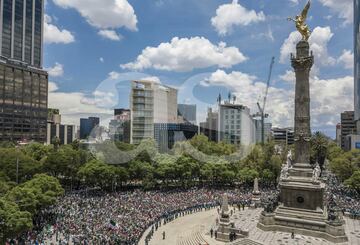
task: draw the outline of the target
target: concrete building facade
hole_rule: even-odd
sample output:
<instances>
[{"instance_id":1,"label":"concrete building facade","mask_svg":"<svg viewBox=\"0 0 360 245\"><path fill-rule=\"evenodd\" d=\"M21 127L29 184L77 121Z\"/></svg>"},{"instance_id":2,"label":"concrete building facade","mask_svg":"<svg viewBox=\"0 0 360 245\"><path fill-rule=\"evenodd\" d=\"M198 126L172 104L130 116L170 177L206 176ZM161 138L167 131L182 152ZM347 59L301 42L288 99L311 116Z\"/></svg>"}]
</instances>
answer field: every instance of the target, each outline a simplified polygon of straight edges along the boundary
<instances>
[{"instance_id":1,"label":"concrete building facade","mask_svg":"<svg viewBox=\"0 0 360 245\"><path fill-rule=\"evenodd\" d=\"M160 152L167 152L172 149L176 142L179 142L191 139L192 138L198 133L198 126L188 123L187 124L183 123L155 123L154 126L154 137L158 145L158 148Z\"/></svg>"},{"instance_id":2,"label":"concrete building facade","mask_svg":"<svg viewBox=\"0 0 360 245\"><path fill-rule=\"evenodd\" d=\"M100 125L100 118L96 117L90 117L88 118L81 118L80 121L80 139L88 139L88 137L96 137L96 134L99 132L94 132L93 130Z\"/></svg>"},{"instance_id":3,"label":"concrete building facade","mask_svg":"<svg viewBox=\"0 0 360 245\"><path fill-rule=\"evenodd\" d=\"M196 112L196 104L178 104L178 116L179 116L184 120L182 121L187 122L196 125L197 121Z\"/></svg>"},{"instance_id":4,"label":"concrete building facade","mask_svg":"<svg viewBox=\"0 0 360 245\"><path fill-rule=\"evenodd\" d=\"M217 142L218 138L218 112L215 112L211 109L213 108L208 108L206 121L200 123L200 133L206 136L207 136L210 141Z\"/></svg>"},{"instance_id":5,"label":"concrete building facade","mask_svg":"<svg viewBox=\"0 0 360 245\"><path fill-rule=\"evenodd\" d=\"M346 136L353 134L355 134L356 130L355 115L354 111L346 111L342 113L341 114L341 148L345 150L346 148Z\"/></svg>"},{"instance_id":6,"label":"concrete building facade","mask_svg":"<svg viewBox=\"0 0 360 245\"><path fill-rule=\"evenodd\" d=\"M272 137L275 143L279 145L293 145L294 143L294 129L292 128L272 128Z\"/></svg>"},{"instance_id":7,"label":"concrete building facade","mask_svg":"<svg viewBox=\"0 0 360 245\"><path fill-rule=\"evenodd\" d=\"M11 141L32 140L46 143L47 123L48 83L48 75L46 71L42 70L44 6L44 0L2 0L0 3L0 141Z\"/></svg>"},{"instance_id":8,"label":"concrete building facade","mask_svg":"<svg viewBox=\"0 0 360 245\"><path fill-rule=\"evenodd\" d=\"M142 80L140 81L133 81L131 87L132 85L130 100L131 120L131 125L130 142L133 144L139 144L143 139L150 138L154 138L154 124L159 123L161 124L166 123L178 123L177 95L177 90L173 88L151 81L146 81Z\"/></svg>"},{"instance_id":9,"label":"concrete building facade","mask_svg":"<svg viewBox=\"0 0 360 245\"><path fill-rule=\"evenodd\" d=\"M130 143L130 127L131 111L128 109L115 109L114 112L114 119L110 121L109 126L109 136L112 140L121 141L126 143Z\"/></svg>"},{"instance_id":10,"label":"concrete building facade","mask_svg":"<svg viewBox=\"0 0 360 245\"><path fill-rule=\"evenodd\" d=\"M254 121L249 108L245 106L238 104L233 104L226 102L223 104L219 104L219 108L218 135L218 142L223 141L227 143L236 145L238 146L243 145L247 146L256 143L256 129Z\"/></svg>"},{"instance_id":11,"label":"concrete building facade","mask_svg":"<svg viewBox=\"0 0 360 245\"><path fill-rule=\"evenodd\" d=\"M46 144L52 144L56 137L57 138L58 138L61 145L71 144L76 138L76 126L74 125L65 125L61 124L61 116L58 109L49 109L48 112L47 133Z\"/></svg>"},{"instance_id":12,"label":"concrete building facade","mask_svg":"<svg viewBox=\"0 0 360 245\"><path fill-rule=\"evenodd\" d=\"M354 0L354 111L355 111L354 115L354 119L357 125L357 134L360 134L360 0Z\"/></svg>"}]
</instances>

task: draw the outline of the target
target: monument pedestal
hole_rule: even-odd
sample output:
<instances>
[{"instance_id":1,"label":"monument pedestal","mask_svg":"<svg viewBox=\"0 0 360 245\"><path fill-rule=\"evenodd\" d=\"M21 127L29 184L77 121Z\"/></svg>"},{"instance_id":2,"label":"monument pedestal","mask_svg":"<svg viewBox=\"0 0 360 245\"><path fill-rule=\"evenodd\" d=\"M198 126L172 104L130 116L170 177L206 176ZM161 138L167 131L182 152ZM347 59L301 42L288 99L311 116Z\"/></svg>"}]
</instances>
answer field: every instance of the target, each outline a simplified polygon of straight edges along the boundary
<instances>
[{"instance_id":1,"label":"monument pedestal","mask_svg":"<svg viewBox=\"0 0 360 245\"><path fill-rule=\"evenodd\" d=\"M261 194L259 190L258 183L258 178L255 178L254 181L254 187L253 189L251 201L250 208L256 209L256 208L261 206Z\"/></svg>"},{"instance_id":2,"label":"monument pedestal","mask_svg":"<svg viewBox=\"0 0 360 245\"><path fill-rule=\"evenodd\" d=\"M248 236L249 235L248 231L242 230L235 227L234 223L230 221L230 214L227 197L225 196L224 195L223 199L220 217L218 226L216 232L216 240L224 242L229 242L240 238L244 238Z\"/></svg>"}]
</instances>

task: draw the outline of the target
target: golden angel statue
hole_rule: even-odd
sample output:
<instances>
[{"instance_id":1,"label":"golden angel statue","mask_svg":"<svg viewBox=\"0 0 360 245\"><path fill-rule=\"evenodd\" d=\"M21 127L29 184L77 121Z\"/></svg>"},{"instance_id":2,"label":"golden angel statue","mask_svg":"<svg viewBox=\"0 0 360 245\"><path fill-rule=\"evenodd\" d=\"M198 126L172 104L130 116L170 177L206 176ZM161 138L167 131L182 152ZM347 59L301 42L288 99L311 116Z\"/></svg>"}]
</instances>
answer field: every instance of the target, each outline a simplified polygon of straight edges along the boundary
<instances>
[{"instance_id":1,"label":"golden angel statue","mask_svg":"<svg viewBox=\"0 0 360 245\"><path fill-rule=\"evenodd\" d=\"M294 21L296 25L297 30L301 33L302 37L302 40L307 41L308 41L309 38L311 34L311 32L308 26L305 22L306 22L307 15L311 4L311 1L309 0L302 12L301 14L296 16L295 19L294 19L290 17L287 19L290 21Z\"/></svg>"}]
</instances>

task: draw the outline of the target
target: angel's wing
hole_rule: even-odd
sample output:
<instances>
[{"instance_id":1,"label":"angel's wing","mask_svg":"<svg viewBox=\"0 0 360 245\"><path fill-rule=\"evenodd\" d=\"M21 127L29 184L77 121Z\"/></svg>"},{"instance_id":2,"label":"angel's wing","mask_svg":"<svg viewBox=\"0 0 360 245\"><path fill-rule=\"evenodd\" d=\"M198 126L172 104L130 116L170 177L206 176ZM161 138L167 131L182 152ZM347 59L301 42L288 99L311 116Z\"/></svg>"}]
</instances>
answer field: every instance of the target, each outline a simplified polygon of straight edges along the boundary
<instances>
[{"instance_id":1,"label":"angel's wing","mask_svg":"<svg viewBox=\"0 0 360 245\"><path fill-rule=\"evenodd\" d=\"M311 3L311 1L309 0L301 14L301 16L303 19L304 21L307 17L308 11L310 7Z\"/></svg>"}]
</instances>

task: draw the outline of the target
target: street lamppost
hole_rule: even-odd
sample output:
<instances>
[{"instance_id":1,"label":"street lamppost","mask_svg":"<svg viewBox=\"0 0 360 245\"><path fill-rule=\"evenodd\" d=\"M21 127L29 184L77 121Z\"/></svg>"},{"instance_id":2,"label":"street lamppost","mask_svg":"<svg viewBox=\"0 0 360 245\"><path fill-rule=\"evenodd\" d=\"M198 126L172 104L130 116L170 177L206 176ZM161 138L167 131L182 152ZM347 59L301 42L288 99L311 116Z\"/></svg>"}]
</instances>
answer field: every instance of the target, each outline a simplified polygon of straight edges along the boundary
<instances>
[{"instance_id":1,"label":"street lamppost","mask_svg":"<svg viewBox=\"0 0 360 245\"><path fill-rule=\"evenodd\" d=\"M17 156L16 161L16 183L19 184L18 176L19 172L19 156L18 152L19 154L18 149L19 148L16 144L15 148L16 146L16 152Z\"/></svg>"}]
</instances>

